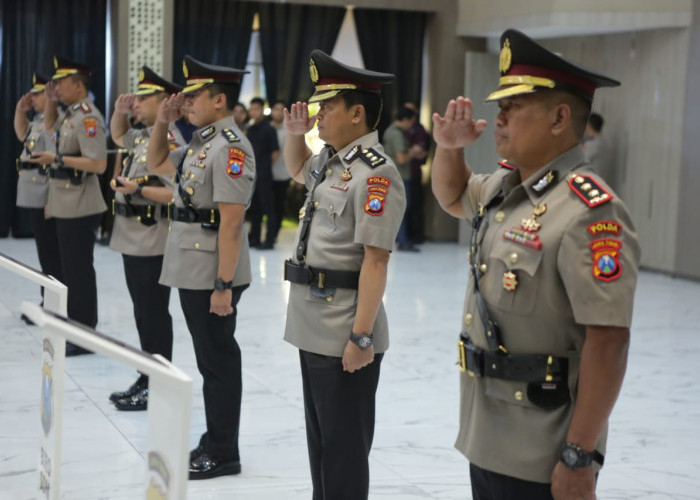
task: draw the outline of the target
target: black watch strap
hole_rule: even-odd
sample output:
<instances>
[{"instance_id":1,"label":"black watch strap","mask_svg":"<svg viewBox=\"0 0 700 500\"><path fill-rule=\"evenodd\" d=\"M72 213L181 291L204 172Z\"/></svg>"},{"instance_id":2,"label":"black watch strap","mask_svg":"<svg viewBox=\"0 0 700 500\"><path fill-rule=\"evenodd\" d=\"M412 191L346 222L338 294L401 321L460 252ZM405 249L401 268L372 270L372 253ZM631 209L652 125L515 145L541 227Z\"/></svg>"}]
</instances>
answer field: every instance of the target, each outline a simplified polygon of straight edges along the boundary
<instances>
[{"instance_id":1,"label":"black watch strap","mask_svg":"<svg viewBox=\"0 0 700 500\"><path fill-rule=\"evenodd\" d=\"M365 350L369 348L372 344L373 338L371 334L367 335L358 335L352 332L351 331L350 337L350 341L359 347L360 349Z\"/></svg>"},{"instance_id":2,"label":"black watch strap","mask_svg":"<svg viewBox=\"0 0 700 500\"><path fill-rule=\"evenodd\" d=\"M564 443L562 447L560 459L568 469L578 469L587 467L591 465L595 462L602 466L604 461L604 456L596 450L589 452L582 450L578 445L571 443Z\"/></svg>"},{"instance_id":3,"label":"black watch strap","mask_svg":"<svg viewBox=\"0 0 700 500\"><path fill-rule=\"evenodd\" d=\"M219 290L219 291L232 289L233 285L233 281L231 281L227 282L220 278L216 278L214 286L215 290Z\"/></svg>"}]
</instances>

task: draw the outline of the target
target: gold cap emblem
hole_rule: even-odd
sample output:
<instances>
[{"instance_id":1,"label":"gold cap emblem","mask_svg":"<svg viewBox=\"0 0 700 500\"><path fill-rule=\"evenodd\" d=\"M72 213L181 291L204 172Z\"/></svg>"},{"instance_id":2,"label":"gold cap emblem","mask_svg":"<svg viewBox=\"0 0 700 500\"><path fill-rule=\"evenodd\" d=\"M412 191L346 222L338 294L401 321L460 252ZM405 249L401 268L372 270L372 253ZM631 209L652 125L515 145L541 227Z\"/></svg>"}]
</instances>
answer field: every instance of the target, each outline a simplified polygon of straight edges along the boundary
<instances>
[{"instance_id":1,"label":"gold cap emblem","mask_svg":"<svg viewBox=\"0 0 700 500\"><path fill-rule=\"evenodd\" d=\"M32 79L32 82L34 86L36 83L36 75L34 72Z\"/></svg>"},{"instance_id":2,"label":"gold cap emblem","mask_svg":"<svg viewBox=\"0 0 700 500\"><path fill-rule=\"evenodd\" d=\"M183 61L183 66L182 68L184 77L188 79L189 73L187 66L186 61Z\"/></svg>"},{"instance_id":3,"label":"gold cap emblem","mask_svg":"<svg viewBox=\"0 0 700 500\"><path fill-rule=\"evenodd\" d=\"M501 73L505 73L509 70L512 60L512 52L511 52L509 39L506 39L500 53L499 66Z\"/></svg>"},{"instance_id":4,"label":"gold cap emblem","mask_svg":"<svg viewBox=\"0 0 700 500\"><path fill-rule=\"evenodd\" d=\"M309 69L311 78L313 83L317 84L319 77L318 71L316 67L315 63L313 59L310 59L310 65Z\"/></svg>"},{"instance_id":5,"label":"gold cap emblem","mask_svg":"<svg viewBox=\"0 0 700 500\"><path fill-rule=\"evenodd\" d=\"M145 78L145 74L142 68L139 72L139 77L138 75L139 82L143 82Z\"/></svg>"},{"instance_id":6,"label":"gold cap emblem","mask_svg":"<svg viewBox=\"0 0 700 500\"><path fill-rule=\"evenodd\" d=\"M59 65L58 61L55 55L53 59L54 64L54 68L57 69L58 69Z\"/></svg>"}]
</instances>

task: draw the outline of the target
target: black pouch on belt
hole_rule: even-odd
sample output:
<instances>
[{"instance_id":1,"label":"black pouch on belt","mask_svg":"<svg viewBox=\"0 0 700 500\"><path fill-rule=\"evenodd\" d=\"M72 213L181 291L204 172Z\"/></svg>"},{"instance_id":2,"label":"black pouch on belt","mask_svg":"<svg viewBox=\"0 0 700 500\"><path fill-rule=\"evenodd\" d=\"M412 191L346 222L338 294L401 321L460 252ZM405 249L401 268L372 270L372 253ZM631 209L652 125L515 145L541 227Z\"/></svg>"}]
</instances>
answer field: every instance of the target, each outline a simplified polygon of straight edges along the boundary
<instances>
[{"instance_id":1,"label":"black pouch on belt","mask_svg":"<svg viewBox=\"0 0 700 500\"><path fill-rule=\"evenodd\" d=\"M527 396L529 401L533 404L543 409L552 410L564 405L570 401L570 394L568 384L568 360L563 359L559 361L560 363L560 373L554 380L547 382L528 383L527 388Z\"/></svg>"}]
</instances>

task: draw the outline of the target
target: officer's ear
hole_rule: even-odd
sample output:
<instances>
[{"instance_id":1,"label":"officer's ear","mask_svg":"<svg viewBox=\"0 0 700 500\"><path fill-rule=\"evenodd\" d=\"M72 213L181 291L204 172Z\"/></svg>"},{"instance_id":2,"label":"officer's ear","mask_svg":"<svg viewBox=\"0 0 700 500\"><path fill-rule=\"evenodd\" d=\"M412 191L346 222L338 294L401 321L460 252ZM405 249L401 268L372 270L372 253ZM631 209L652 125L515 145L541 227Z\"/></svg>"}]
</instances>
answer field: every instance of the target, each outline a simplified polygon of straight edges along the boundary
<instances>
[{"instance_id":1,"label":"officer's ear","mask_svg":"<svg viewBox=\"0 0 700 500\"><path fill-rule=\"evenodd\" d=\"M219 93L214 96L214 103L215 109L219 110L222 109L226 108L226 94L222 93Z\"/></svg>"},{"instance_id":2,"label":"officer's ear","mask_svg":"<svg viewBox=\"0 0 700 500\"><path fill-rule=\"evenodd\" d=\"M552 118L551 133L556 136L560 135L571 128L572 124L572 111L570 105L566 103L561 103L553 107L551 114Z\"/></svg>"},{"instance_id":3,"label":"officer's ear","mask_svg":"<svg viewBox=\"0 0 700 500\"><path fill-rule=\"evenodd\" d=\"M357 104L352 106L351 112L352 114L352 124L360 124L365 123L365 114L366 112L364 106L361 104Z\"/></svg>"}]
</instances>

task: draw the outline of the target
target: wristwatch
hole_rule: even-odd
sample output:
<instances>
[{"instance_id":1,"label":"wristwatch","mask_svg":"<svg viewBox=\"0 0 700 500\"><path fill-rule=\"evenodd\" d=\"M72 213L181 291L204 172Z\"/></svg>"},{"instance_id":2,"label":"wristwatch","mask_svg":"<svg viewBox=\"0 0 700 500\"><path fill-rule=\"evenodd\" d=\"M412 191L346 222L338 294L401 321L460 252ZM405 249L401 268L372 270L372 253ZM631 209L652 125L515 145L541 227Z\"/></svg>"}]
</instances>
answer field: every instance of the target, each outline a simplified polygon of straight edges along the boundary
<instances>
[{"instance_id":1,"label":"wristwatch","mask_svg":"<svg viewBox=\"0 0 700 500\"><path fill-rule=\"evenodd\" d=\"M63 167L63 154L61 153L57 153L56 156L55 161L54 163L59 167Z\"/></svg>"},{"instance_id":2,"label":"wristwatch","mask_svg":"<svg viewBox=\"0 0 700 500\"><path fill-rule=\"evenodd\" d=\"M224 290L228 290L232 289L233 283L233 281L231 281L227 282L220 278L216 278L214 285L215 290L223 291Z\"/></svg>"},{"instance_id":3,"label":"wristwatch","mask_svg":"<svg viewBox=\"0 0 700 500\"><path fill-rule=\"evenodd\" d=\"M604 458L602 454L595 450L591 452L585 452L577 445L570 443L564 443L561 452L560 459L568 469L576 469L585 468L591 465L593 461L598 462L602 467Z\"/></svg>"},{"instance_id":4,"label":"wristwatch","mask_svg":"<svg viewBox=\"0 0 700 500\"><path fill-rule=\"evenodd\" d=\"M365 350L372 346L373 338L371 334L367 335L357 335L351 331L350 337L350 341L357 345L360 349Z\"/></svg>"},{"instance_id":5,"label":"wristwatch","mask_svg":"<svg viewBox=\"0 0 700 500\"><path fill-rule=\"evenodd\" d=\"M140 195L138 196L143 196L143 186L142 184L138 184L136 189L135 194Z\"/></svg>"}]
</instances>

